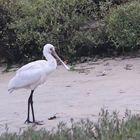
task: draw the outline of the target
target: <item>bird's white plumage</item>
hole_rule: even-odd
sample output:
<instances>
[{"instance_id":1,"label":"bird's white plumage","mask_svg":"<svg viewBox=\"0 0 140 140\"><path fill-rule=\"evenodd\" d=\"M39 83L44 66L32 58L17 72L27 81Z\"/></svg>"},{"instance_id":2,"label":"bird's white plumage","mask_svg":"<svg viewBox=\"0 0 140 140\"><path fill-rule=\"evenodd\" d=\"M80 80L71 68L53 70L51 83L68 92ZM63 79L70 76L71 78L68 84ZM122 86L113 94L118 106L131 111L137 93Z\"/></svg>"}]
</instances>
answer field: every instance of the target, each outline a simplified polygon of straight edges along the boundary
<instances>
[{"instance_id":1,"label":"bird's white plumage","mask_svg":"<svg viewBox=\"0 0 140 140\"><path fill-rule=\"evenodd\" d=\"M43 52L44 56L46 57L47 61L45 60L40 60L32 62L23 66L18 70L17 70L16 74L10 81L8 85L8 89L10 93L11 92L16 89L23 88L28 88L32 90L33 90L46 81L48 75L56 69L57 65L55 58L51 55L51 50L55 50L54 49L53 45L49 44L46 44L44 47Z\"/></svg>"},{"instance_id":2,"label":"bird's white plumage","mask_svg":"<svg viewBox=\"0 0 140 140\"><path fill-rule=\"evenodd\" d=\"M37 87L45 82L49 74L55 70L57 66L57 63L54 57L52 56L54 56L63 64L66 69L70 69L66 65L59 57L56 53L53 45L49 44L46 44L43 49L43 54L47 60L40 60L32 62L23 66L18 70L17 70L16 74L9 82L8 87L8 91L11 92L17 89L24 88L29 88L31 91L30 95L28 99L28 108L27 121L26 119L25 123L30 123L41 124L35 120L34 110L33 105L33 95L34 91ZM30 120L30 108L32 112L32 115L33 121Z\"/></svg>"}]
</instances>

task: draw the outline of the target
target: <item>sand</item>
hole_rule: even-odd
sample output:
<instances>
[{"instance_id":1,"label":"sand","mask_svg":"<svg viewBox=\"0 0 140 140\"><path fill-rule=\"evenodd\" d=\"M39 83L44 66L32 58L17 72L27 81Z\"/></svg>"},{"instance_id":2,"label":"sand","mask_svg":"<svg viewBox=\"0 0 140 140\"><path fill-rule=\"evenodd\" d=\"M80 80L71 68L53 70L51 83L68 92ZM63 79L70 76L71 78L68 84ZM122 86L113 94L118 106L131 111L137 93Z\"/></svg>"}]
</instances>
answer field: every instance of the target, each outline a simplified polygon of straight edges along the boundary
<instances>
[{"instance_id":1,"label":"sand","mask_svg":"<svg viewBox=\"0 0 140 140\"><path fill-rule=\"evenodd\" d=\"M62 121L69 123L72 117L75 121L88 118L92 120L96 120L101 109L102 108L108 109L110 111L118 111L123 116L126 109L133 111L131 112L140 114L140 58L134 58L126 59L118 58L112 59L104 58L106 59L99 60L95 62L90 62L78 64L73 68L77 69L73 71L68 71L62 66L58 66L57 70L49 76L47 81L36 90L34 94L34 107L35 111L36 119L43 121L44 124L40 126L37 126L37 128L42 128L51 129L57 127L57 124ZM8 81L15 75L15 71L11 72L5 73L0 72L0 133L4 132L8 125L9 132L19 132L19 129L24 130L31 125L23 124L27 116L27 102L30 92L31 91L23 89L15 91L11 94L8 93L7 88ZM57 119L48 120L48 118L55 115Z\"/></svg>"}]
</instances>

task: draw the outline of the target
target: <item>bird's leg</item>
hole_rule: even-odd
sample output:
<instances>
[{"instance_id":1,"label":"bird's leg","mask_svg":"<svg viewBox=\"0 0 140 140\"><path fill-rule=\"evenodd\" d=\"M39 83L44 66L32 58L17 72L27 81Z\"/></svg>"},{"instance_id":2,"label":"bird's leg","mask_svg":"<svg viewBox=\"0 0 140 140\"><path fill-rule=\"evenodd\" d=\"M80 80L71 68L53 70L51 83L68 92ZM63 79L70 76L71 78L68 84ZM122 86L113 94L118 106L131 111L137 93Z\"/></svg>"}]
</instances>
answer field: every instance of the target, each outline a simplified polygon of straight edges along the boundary
<instances>
[{"instance_id":1,"label":"bird's leg","mask_svg":"<svg viewBox=\"0 0 140 140\"><path fill-rule=\"evenodd\" d=\"M30 120L30 106L32 99L32 95L34 91L35 90L31 90L31 93L28 99L28 108L27 121L26 119L25 123L32 123Z\"/></svg>"},{"instance_id":2,"label":"bird's leg","mask_svg":"<svg viewBox=\"0 0 140 140\"><path fill-rule=\"evenodd\" d=\"M30 96L28 100L28 108L27 121L26 119L25 123L33 123L38 125L42 125L42 123L40 122L35 121L35 118L33 104L33 96L34 90L31 90L31 92ZM30 105L31 107L32 113L33 121L30 121Z\"/></svg>"},{"instance_id":3,"label":"bird's leg","mask_svg":"<svg viewBox=\"0 0 140 140\"><path fill-rule=\"evenodd\" d=\"M31 94L31 102L30 100L31 108L32 112L33 122L35 122L34 110L33 105L33 95L34 89Z\"/></svg>"},{"instance_id":4,"label":"bird's leg","mask_svg":"<svg viewBox=\"0 0 140 140\"><path fill-rule=\"evenodd\" d=\"M33 119L33 123L38 125L42 125L42 121L35 121L35 118L33 105L33 94L34 90L31 95L31 103L30 101L31 106Z\"/></svg>"}]
</instances>

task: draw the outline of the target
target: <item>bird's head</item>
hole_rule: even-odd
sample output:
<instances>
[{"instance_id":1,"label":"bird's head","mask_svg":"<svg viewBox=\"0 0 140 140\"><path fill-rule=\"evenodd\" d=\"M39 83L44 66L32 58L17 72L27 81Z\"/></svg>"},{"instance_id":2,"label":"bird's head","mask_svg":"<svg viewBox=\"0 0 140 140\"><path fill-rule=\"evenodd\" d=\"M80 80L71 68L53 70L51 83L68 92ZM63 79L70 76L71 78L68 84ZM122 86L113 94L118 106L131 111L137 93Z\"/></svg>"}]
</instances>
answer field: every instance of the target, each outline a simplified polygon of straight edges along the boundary
<instances>
[{"instance_id":1,"label":"bird's head","mask_svg":"<svg viewBox=\"0 0 140 140\"><path fill-rule=\"evenodd\" d=\"M49 53L50 54L54 53L52 52L55 51L55 49L53 45L51 44L46 44L43 49L43 54L45 55Z\"/></svg>"},{"instance_id":2,"label":"bird's head","mask_svg":"<svg viewBox=\"0 0 140 140\"><path fill-rule=\"evenodd\" d=\"M52 55L60 61L68 71L69 69L69 68L61 59L57 54L55 51L55 47L51 44L46 44L44 47L43 51L43 55L46 56L47 54L51 54Z\"/></svg>"}]
</instances>

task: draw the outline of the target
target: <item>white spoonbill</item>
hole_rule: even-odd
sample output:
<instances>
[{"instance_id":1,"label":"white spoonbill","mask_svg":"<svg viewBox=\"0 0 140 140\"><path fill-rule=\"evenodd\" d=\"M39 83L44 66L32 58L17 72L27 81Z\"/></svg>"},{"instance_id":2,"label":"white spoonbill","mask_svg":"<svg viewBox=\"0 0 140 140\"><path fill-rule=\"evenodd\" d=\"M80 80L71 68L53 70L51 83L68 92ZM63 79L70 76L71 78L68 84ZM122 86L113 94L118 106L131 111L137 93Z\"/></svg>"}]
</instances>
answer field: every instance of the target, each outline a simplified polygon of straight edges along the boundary
<instances>
[{"instance_id":1,"label":"white spoonbill","mask_svg":"<svg viewBox=\"0 0 140 140\"><path fill-rule=\"evenodd\" d=\"M33 95L34 91L37 87L45 82L49 74L55 70L57 66L56 58L62 63L67 70L69 70L69 68L59 57L55 51L55 50L54 46L50 44L46 44L43 49L43 54L47 60L40 60L29 63L23 66L19 69L17 70L16 74L9 82L8 87L8 91L11 92L17 89L24 88L30 89L31 91L30 95L28 99L28 108L27 121L26 119L25 123L30 123L41 124L35 120L34 110L33 105ZM30 106L31 108L33 121L30 121Z\"/></svg>"}]
</instances>

